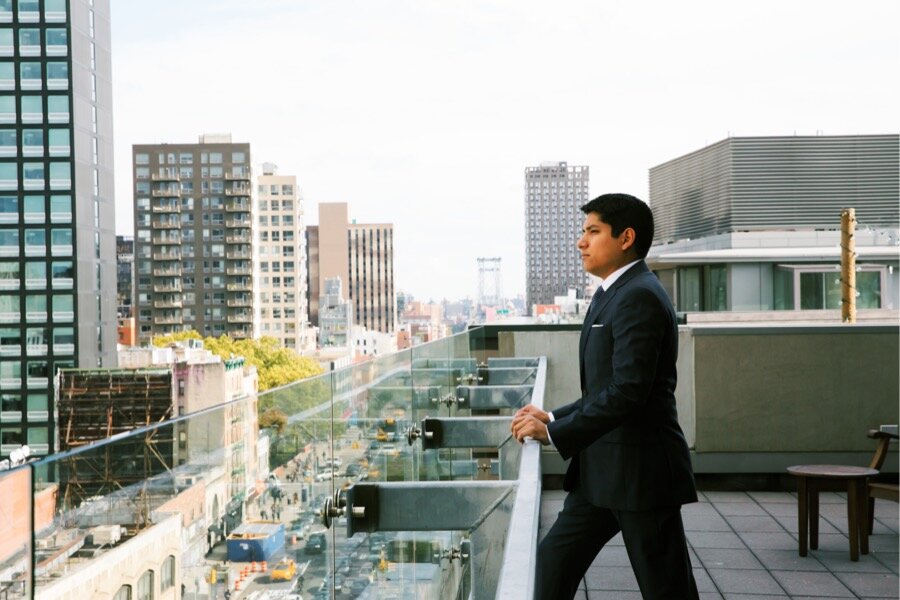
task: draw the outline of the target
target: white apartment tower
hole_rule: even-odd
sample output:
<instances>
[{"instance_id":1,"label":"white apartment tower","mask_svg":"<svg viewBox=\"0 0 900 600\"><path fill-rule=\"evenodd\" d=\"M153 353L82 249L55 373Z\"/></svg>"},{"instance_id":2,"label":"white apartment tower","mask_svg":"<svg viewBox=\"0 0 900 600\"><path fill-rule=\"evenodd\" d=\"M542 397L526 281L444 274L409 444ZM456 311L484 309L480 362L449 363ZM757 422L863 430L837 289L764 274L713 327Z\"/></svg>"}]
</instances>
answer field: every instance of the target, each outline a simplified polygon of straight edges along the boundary
<instances>
[{"instance_id":1,"label":"white apartment tower","mask_svg":"<svg viewBox=\"0 0 900 600\"><path fill-rule=\"evenodd\" d=\"M303 218L302 199L298 191L296 175L277 175L277 166L271 163L264 163L257 181L256 237L254 263L256 274L255 330L258 336L270 336L279 340L283 346L301 352L315 350L315 335L308 322L306 255L306 228Z\"/></svg>"},{"instance_id":2,"label":"white apartment tower","mask_svg":"<svg viewBox=\"0 0 900 600\"><path fill-rule=\"evenodd\" d=\"M583 270L576 244L581 232L583 216L579 208L589 201L589 166L568 166L566 162L546 162L537 167L527 167L525 171L526 275L527 279L526 286L527 306L530 313L534 304L552 304L555 296L565 296L570 288L576 289L578 296L582 297L590 278Z\"/></svg>"}]
</instances>

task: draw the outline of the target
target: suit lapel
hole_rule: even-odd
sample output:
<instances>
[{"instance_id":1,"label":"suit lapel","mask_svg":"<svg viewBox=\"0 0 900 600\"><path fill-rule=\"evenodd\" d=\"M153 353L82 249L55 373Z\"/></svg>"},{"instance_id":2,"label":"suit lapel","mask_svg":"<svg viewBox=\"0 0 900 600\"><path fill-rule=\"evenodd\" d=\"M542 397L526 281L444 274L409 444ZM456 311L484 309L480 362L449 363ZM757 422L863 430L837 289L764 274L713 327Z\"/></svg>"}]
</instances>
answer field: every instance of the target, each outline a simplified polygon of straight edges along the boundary
<instances>
[{"instance_id":1,"label":"suit lapel","mask_svg":"<svg viewBox=\"0 0 900 600\"><path fill-rule=\"evenodd\" d=\"M581 382L582 391L585 387L584 364L584 354L586 343L590 330L597 320L605 307L612 299L618 290L632 279L639 275L649 271L644 261L640 261L620 276L609 289L604 292L599 299L596 307L588 312L585 317L580 338L579 349L579 358Z\"/></svg>"}]
</instances>

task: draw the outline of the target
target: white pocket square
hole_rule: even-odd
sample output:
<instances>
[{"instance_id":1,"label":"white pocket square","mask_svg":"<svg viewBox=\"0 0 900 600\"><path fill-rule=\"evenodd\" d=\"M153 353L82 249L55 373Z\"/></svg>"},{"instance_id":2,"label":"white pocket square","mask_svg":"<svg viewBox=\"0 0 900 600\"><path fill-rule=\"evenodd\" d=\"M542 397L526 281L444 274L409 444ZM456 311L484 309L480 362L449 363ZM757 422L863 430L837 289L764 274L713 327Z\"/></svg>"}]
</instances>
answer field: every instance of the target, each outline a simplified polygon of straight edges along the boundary
<instances>
[{"instance_id":1,"label":"white pocket square","mask_svg":"<svg viewBox=\"0 0 900 600\"><path fill-rule=\"evenodd\" d=\"M604 324L594 324L590 327L595 328L600 328L604 326Z\"/></svg>"}]
</instances>

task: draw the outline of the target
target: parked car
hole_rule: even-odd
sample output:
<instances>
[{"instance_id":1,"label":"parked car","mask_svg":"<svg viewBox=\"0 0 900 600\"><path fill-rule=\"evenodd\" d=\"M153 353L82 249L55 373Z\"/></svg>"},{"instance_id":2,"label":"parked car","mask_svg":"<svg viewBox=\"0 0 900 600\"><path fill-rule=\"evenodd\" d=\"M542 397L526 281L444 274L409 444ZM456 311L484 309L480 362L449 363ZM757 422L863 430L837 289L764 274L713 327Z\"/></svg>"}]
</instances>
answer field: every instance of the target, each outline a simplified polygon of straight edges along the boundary
<instances>
[{"instance_id":1,"label":"parked car","mask_svg":"<svg viewBox=\"0 0 900 600\"><path fill-rule=\"evenodd\" d=\"M295 575L297 571L297 566L294 560L287 558L282 558L271 571L271 579L274 581L290 581Z\"/></svg>"},{"instance_id":2,"label":"parked car","mask_svg":"<svg viewBox=\"0 0 900 600\"><path fill-rule=\"evenodd\" d=\"M335 471L331 469L327 469L319 473L315 476L315 480L319 482L332 480L335 475Z\"/></svg>"}]
</instances>

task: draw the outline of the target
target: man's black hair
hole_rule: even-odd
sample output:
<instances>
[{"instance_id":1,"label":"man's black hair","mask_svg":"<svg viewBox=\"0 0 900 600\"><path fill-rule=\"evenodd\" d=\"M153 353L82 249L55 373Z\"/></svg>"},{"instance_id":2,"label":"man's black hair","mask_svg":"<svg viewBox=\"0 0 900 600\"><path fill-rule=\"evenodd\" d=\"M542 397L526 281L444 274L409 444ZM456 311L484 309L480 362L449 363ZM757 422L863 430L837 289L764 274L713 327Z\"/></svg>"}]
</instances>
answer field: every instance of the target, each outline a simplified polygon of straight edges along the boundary
<instances>
[{"instance_id":1,"label":"man's black hair","mask_svg":"<svg viewBox=\"0 0 900 600\"><path fill-rule=\"evenodd\" d=\"M602 222L610 225L613 236L618 237L626 228L631 227L635 233L635 240L633 246L639 259L646 258L654 236L654 224L652 211L646 203L631 195L620 193L611 193L598 196L580 208L585 214L596 213Z\"/></svg>"}]
</instances>

